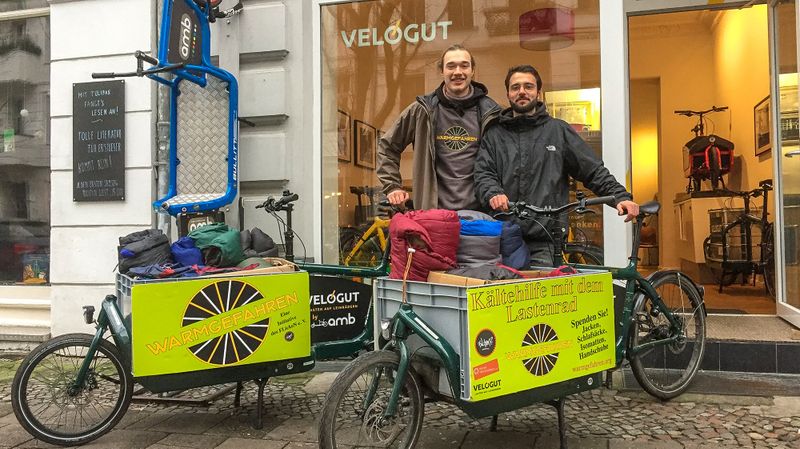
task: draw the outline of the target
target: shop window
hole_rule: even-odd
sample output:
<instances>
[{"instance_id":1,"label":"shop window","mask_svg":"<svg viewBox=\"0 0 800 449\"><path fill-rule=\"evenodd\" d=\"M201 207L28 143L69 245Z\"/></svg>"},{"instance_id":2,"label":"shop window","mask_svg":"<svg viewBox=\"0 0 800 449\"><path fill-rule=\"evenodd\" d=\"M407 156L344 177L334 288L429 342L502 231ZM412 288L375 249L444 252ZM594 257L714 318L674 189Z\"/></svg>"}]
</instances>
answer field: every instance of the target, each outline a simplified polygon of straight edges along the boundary
<instances>
[{"instance_id":1,"label":"shop window","mask_svg":"<svg viewBox=\"0 0 800 449\"><path fill-rule=\"evenodd\" d=\"M599 104L600 84L599 0L562 1L446 0L384 0L347 2L321 6L322 107L323 262L335 263L346 255L343 245L352 235L363 235L379 212L374 205L380 198L380 187L376 174L375 152L381 135L392 126L399 115L417 96L432 92L443 81L436 63L444 49L454 44L466 44L476 61L476 80L486 85L490 95L504 108L508 106L504 81L509 66L527 63L535 66L543 77L546 100L554 115L570 123L598 154L602 154ZM598 246L602 245L602 215L595 215L590 223L582 223L582 232L575 232ZM410 189L412 177L412 149L410 145L402 155L400 169L404 185Z\"/></svg>"},{"instance_id":2,"label":"shop window","mask_svg":"<svg viewBox=\"0 0 800 449\"><path fill-rule=\"evenodd\" d=\"M47 7L47 1L4 2L0 9L0 60L4 68L0 76L0 130L3 134L0 149L0 284L39 284L48 282L50 234L49 57L45 51L49 37L49 16L3 21L3 13L14 9Z\"/></svg>"}]
</instances>

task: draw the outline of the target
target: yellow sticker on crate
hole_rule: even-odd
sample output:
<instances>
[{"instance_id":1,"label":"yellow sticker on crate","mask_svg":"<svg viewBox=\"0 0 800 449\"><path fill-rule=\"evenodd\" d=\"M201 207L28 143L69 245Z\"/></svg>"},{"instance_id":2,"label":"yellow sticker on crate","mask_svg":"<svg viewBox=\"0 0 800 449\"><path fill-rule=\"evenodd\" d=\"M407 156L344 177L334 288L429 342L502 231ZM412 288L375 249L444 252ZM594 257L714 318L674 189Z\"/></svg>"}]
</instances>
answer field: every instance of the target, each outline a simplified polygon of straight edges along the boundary
<instances>
[{"instance_id":1,"label":"yellow sticker on crate","mask_svg":"<svg viewBox=\"0 0 800 449\"><path fill-rule=\"evenodd\" d=\"M610 272L538 279L512 283L495 284L467 289L470 351L470 401L479 401L580 377L611 368L615 365L615 336L612 279Z\"/></svg>"},{"instance_id":2,"label":"yellow sticker on crate","mask_svg":"<svg viewBox=\"0 0 800 449\"><path fill-rule=\"evenodd\" d=\"M132 291L132 347L134 376L146 376L179 373L310 356L310 316L308 274L304 272L223 278L204 278L134 285Z\"/></svg>"}]
</instances>

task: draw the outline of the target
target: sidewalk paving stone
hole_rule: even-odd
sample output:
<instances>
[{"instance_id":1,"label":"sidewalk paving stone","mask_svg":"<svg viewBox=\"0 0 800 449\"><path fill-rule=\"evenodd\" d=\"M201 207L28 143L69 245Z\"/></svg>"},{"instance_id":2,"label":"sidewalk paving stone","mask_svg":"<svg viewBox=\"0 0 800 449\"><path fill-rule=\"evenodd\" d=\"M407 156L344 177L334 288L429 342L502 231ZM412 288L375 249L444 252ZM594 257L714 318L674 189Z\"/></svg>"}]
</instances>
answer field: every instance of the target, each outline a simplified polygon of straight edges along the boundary
<instances>
[{"instance_id":1,"label":"sidewalk paving stone","mask_svg":"<svg viewBox=\"0 0 800 449\"><path fill-rule=\"evenodd\" d=\"M215 447L219 445L228 438L226 436L216 435L176 434L171 434L156 443L160 445L179 448L204 449Z\"/></svg>"},{"instance_id":2,"label":"sidewalk paving stone","mask_svg":"<svg viewBox=\"0 0 800 449\"><path fill-rule=\"evenodd\" d=\"M225 415L200 413L195 414L191 413L182 413L169 416L149 428L150 430L168 432L192 434L201 434L214 426L224 419Z\"/></svg>"},{"instance_id":3,"label":"sidewalk paving stone","mask_svg":"<svg viewBox=\"0 0 800 449\"><path fill-rule=\"evenodd\" d=\"M9 428L4 428L2 432L0 432L0 448L8 448L17 446L33 438L30 435L20 427L14 428L10 428L10 425Z\"/></svg>"},{"instance_id":4,"label":"sidewalk paving stone","mask_svg":"<svg viewBox=\"0 0 800 449\"><path fill-rule=\"evenodd\" d=\"M568 435L567 438L567 444L570 449L576 448L583 449L607 449L608 447L609 441L604 438L579 438ZM535 449L560 449L560 436L556 433L546 433L536 437L535 445ZM651 447L649 446L638 446L641 447Z\"/></svg>"},{"instance_id":5,"label":"sidewalk paving stone","mask_svg":"<svg viewBox=\"0 0 800 449\"><path fill-rule=\"evenodd\" d=\"M654 449L683 449L684 445L674 442L652 442L628 441L616 439L613 439L608 441L608 449L639 449L643 448Z\"/></svg>"},{"instance_id":6,"label":"sidewalk paving stone","mask_svg":"<svg viewBox=\"0 0 800 449\"><path fill-rule=\"evenodd\" d=\"M266 434L266 439L296 442L317 442L317 427L316 422L312 419L289 419Z\"/></svg>"},{"instance_id":7,"label":"sidewalk paving stone","mask_svg":"<svg viewBox=\"0 0 800 449\"><path fill-rule=\"evenodd\" d=\"M227 417L203 433L210 435L233 435L253 439L264 439L268 433L283 423L286 419L262 419L262 427L256 430L253 426L255 419L255 412L249 413L245 410L226 416Z\"/></svg>"},{"instance_id":8,"label":"sidewalk paving stone","mask_svg":"<svg viewBox=\"0 0 800 449\"><path fill-rule=\"evenodd\" d=\"M265 440L249 439L232 437L226 440L214 449L283 449L288 443L284 441Z\"/></svg>"},{"instance_id":9,"label":"sidewalk paving stone","mask_svg":"<svg viewBox=\"0 0 800 449\"><path fill-rule=\"evenodd\" d=\"M307 382L303 388L304 391L308 394L326 394L330 388L333 381L337 376L339 372L322 372Z\"/></svg>"},{"instance_id":10,"label":"sidewalk paving stone","mask_svg":"<svg viewBox=\"0 0 800 449\"><path fill-rule=\"evenodd\" d=\"M463 443L460 447L463 449L484 449L492 447L504 447L510 449L516 449L533 448L536 439L529 434L512 431L500 431L495 432L483 431L471 431L467 434ZM502 444L497 443L502 442Z\"/></svg>"},{"instance_id":11,"label":"sidewalk paving stone","mask_svg":"<svg viewBox=\"0 0 800 449\"><path fill-rule=\"evenodd\" d=\"M445 449L460 448L465 439L468 430L462 429L438 428L425 427L423 420L423 427L417 447L435 449Z\"/></svg>"}]
</instances>

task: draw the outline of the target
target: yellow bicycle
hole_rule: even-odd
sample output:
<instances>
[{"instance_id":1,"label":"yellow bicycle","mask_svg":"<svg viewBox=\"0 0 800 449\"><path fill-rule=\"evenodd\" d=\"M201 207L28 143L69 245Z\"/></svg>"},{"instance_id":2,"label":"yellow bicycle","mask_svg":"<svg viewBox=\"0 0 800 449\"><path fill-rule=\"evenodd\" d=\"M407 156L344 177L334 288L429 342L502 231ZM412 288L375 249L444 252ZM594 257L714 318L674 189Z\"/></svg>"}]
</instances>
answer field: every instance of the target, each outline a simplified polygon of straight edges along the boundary
<instances>
[{"instance_id":1,"label":"yellow bicycle","mask_svg":"<svg viewBox=\"0 0 800 449\"><path fill-rule=\"evenodd\" d=\"M340 264L350 266L374 266L380 263L382 257L387 247L388 241L388 230L390 219L376 216L373 220L372 224L363 232L358 228L343 228L340 232Z\"/></svg>"}]
</instances>

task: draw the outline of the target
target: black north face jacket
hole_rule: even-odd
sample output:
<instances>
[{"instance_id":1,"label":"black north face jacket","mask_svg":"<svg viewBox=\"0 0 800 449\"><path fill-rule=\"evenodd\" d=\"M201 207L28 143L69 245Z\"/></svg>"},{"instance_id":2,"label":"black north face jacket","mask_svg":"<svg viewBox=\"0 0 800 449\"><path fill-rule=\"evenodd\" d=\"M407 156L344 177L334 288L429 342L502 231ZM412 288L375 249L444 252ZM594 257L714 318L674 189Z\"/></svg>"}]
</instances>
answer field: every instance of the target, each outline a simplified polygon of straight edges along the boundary
<instances>
[{"instance_id":1,"label":"black north face jacket","mask_svg":"<svg viewBox=\"0 0 800 449\"><path fill-rule=\"evenodd\" d=\"M535 206L559 206L569 202L569 176L580 181L598 196L616 196L617 202L632 199L632 195L614 178L593 151L566 122L551 117L541 101L537 106L537 112L532 115L514 117L510 108L505 110L489 124L481 142L475 166L475 183L478 199L482 206L490 210L489 201L494 195L505 194L511 202L522 201ZM549 240L541 226L531 220L518 221L527 240ZM548 230L552 227L550 220L538 219Z\"/></svg>"}]
</instances>

